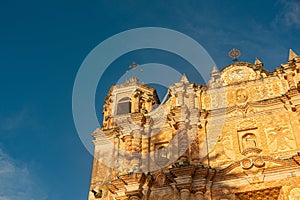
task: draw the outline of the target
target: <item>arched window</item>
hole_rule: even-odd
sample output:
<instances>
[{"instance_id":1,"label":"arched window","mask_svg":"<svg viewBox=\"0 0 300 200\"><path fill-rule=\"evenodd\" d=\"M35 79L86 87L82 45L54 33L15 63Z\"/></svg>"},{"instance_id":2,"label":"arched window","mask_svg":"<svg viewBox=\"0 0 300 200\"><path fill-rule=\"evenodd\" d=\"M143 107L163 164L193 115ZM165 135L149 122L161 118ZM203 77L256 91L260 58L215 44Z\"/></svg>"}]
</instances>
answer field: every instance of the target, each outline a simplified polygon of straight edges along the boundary
<instances>
[{"instance_id":1,"label":"arched window","mask_svg":"<svg viewBox=\"0 0 300 200\"><path fill-rule=\"evenodd\" d=\"M130 113L131 109L131 104L130 99L129 97L125 97L121 99L120 99L117 105L117 115L126 114Z\"/></svg>"}]
</instances>

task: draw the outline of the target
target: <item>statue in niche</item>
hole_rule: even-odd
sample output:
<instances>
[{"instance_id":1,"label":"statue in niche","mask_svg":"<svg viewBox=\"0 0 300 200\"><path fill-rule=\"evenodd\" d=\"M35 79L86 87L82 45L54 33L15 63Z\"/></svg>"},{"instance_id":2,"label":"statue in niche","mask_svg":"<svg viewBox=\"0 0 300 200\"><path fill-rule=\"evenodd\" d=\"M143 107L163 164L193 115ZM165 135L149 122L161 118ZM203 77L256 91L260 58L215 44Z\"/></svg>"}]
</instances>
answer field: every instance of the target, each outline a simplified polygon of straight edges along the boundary
<instances>
[{"instance_id":1,"label":"statue in niche","mask_svg":"<svg viewBox=\"0 0 300 200\"><path fill-rule=\"evenodd\" d=\"M242 142L243 148L244 150L248 148L256 148L257 146L256 137L255 135L251 133L249 133L245 134L242 138Z\"/></svg>"}]
</instances>

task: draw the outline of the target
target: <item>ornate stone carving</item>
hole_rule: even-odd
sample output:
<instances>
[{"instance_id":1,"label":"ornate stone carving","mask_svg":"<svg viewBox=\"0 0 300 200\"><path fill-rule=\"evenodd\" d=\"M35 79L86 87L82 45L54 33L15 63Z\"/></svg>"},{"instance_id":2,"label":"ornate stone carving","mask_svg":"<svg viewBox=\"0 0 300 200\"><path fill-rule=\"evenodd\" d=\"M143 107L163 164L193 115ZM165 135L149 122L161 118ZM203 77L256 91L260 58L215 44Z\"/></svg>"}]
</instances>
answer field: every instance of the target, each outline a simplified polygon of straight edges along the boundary
<instances>
[{"instance_id":1,"label":"ornate stone carving","mask_svg":"<svg viewBox=\"0 0 300 200\"><path fill-rule=\"evenodd\" d=\"M158 164L160 166L167 166L165 165L169 162L170 158L170 153L168 147L168 143L159 143L155 145L155 150L156 148L155 153L156 151L155 160L156 164Z\"/></svg>"},{"instance_id":2,"label":"ornate stone carving","mask_svg":"<svg viewBox=\"0 0 300 200\"><path fill-rule=\"evenodd\" d=\"M255 120L251 118L247 118L249 119L244 119L240 121L239 122L237 126L237 130L240 131L248 130L252 129L256 129L257 128L257 124L256 120Z\"/></svg>"},{"instance_id":3,"label":"ornate stone carving","mask_svg":"<svg viewBox=\"0 0 300 200\"><path fill-rule=\"evenodd\" d=\"M245 89L238 89L236 92L236 99L237 103L243 103L247 101L248 97L247 93Z\"/></svg>"},{"instance_id":4,"label":"ornate stone carving","mask_svg":"<svg viewBox=\"0 0 300 200\"><path fill-rule=\"evenodd\" d=\"M240 82L248 81L251 80L255 80L257 77L257 75L254 70L248 67L246 63L236 63L236 65L231 65L224 69L221 73L221 78L223 81L225 85L236 84Z\"/></svg>"},{"instance_id":5,"label":"ornate stone carving","mask_svg":"<svg viewBox=\"0 0 300 200\"><path fill-rule=\"evenodd\" d=\"M253 161L251 159L247 158L243 159L240 163L243 169L248 169L252 167L253 165Z\"/></svg>"},{"instance_id":6,"label":"ornate stone carving","mask_svg":"<svg viewBox=\"0 0 300 200\"><path fill-rule=\"evenodd\" d=\"M224 136L226 137L221 137L218 142L215 146L215 148L212 154L214 155L215 159L216 159L220 162L224 162L226 160L230 160L235 159L236 154L233 147L232 136Z\"/></svg>"},{"instance_id":7,"label":"ornate stone carving","mask_svg":"<svg viewBox=\"0 0 300 200\"><path fill-rule=\"evenodd\" d=\"M259 168L259 167L263 167L265 165L265 161L260 157L257 157L253 159L253 162L254 166L255 166Z\"/></svg>"},{"instance_id":8,"label":"ornate stone carving","mask_svg":"<svg viewBox=\"0 0 300 200\"><path fill-rule=\"evenodd\" d=\"M282 127L277 126L279 127L266 128L265 130L267 138L267 142L270 150L272 151L270 152L281 152L291 150L296 148L296 146L294 138L288 126L280 126Z\"/></svg>"},{"instance_id":9,"label":"ornate stone carving","mask_svg":"<svg viewBox=\"0 0 300 200\"><path fill-rule=\"evenodd\" d=\"M299 200L300 198L300 188L293 188L290 192L288 196L289 200Z\"/></svg>"},{"instance_id":10,"label":"ornate stone carving","mask_svg":"<svg viewBox=\"0 0 300 200\"><path fill-rule=\"evenodd\" d=\"M265 199L298 199L300 178L299 163L300 130L298 113L300 102L300 56L292 55L290 60L281 67L270 73L263 69L263 64L257 59L254 64L242 62L236 62L219 71L214 68L208 85L203 86L190 83L186 76L169 88L170 98L158 105L159 101L154 89L141 83L134 79L124 84L113 86L105 100L103 126L100 133L100 128L94 136L95 154L105 161L112 157L115 159L111 169L94 160L92 180L89 195L89 200L95 200L102 195L103 200L113 199L120 200L155 199L159 200L170 199L174 200L185 199L191 200L214 199ZM117 103L124 98L131 106L130 112L118 115ZM99 151L104 145L100 137L106 137L106 142L113 142L111 153L105 150ZM294 87L298 83L298 90ZM151 109L154 104L156 109Z\"/></svg>"},{"instance_id":11,"label":"ornate stone carving","mask_svg":"<svg viewBox=\"0 0 300 200\"><path fill-rule=\"evenodd\" d=\"M211 105L213 109L215 109L223 107L226 105L226 99L223 91L217 91L219 92L211 93Z\"/></svg>"},{"instance_id":12,"label":"ornate stone carving","mask_svg":"<svg viewBox=\"0 0 300 200\"><path fill-rule=\"evenodd\" d=\"M236 193L236 195L239 199L244 200L251 200L265 199L267 197L271 200L277 200L280 194L280 187L277 187L273 188L269 188L261 190L250 191L241 193Z\"/></svg>"}]
</instances>

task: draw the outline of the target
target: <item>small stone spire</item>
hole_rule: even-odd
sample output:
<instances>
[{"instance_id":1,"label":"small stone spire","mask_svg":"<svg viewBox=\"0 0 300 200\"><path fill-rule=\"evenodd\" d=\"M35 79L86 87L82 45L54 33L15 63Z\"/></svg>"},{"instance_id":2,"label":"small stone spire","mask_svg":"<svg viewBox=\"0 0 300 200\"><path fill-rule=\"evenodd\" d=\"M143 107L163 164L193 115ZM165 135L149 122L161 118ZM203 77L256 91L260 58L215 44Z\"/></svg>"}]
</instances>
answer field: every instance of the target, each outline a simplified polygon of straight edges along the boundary
<instances>
[{"instance_id":1,"label":"small stone spire","mask_svg":"<svg viewBox=\"0 0 300 200\"><path fill-rule=\"evenodd\" d=\"M297 57L299 56L291 49L289 51L289 59L287 60L292 60Z\"/></svg>"},{"instance_id":2,"label":"small stone spire","mask_svg":"<svg viewBox=\"0 0 300 200\"><path fill-rule=\"evenodd\" d=\"M219 75L219 71L216 66L214 66L211 72L211 77L218 77Z\"/></svg>"},{"instance_id":3,"label":"small stone spire","mask_svg":"<svg viewBox=\"0 0 300 200\"><path fill-rule=\"evenodd\" d=\"M188 83L189 83L189 81L186 76L187 75L183 74L181 80L181 82Z\"/></svg>"},{"instance_id":4,"label":"small stone spire","mask_svg":"<svg viewBox=\"0 0 300 200\"><path fill-rule=\"evenodd\" d=\"M211 73L214 74L214 73L218 73L219 72L216 66L214 66Z\"/></svg>"},{"instance_id":5,"label":"small stone spire","mask_svg":"<svg viewBox=\"0 0 300 200\"><path fill-rule=\"evenodd\" d=\"M254 64L257 65L261 65L263 63L257 58L256 57Z\"/></svg>"}]
</instances>

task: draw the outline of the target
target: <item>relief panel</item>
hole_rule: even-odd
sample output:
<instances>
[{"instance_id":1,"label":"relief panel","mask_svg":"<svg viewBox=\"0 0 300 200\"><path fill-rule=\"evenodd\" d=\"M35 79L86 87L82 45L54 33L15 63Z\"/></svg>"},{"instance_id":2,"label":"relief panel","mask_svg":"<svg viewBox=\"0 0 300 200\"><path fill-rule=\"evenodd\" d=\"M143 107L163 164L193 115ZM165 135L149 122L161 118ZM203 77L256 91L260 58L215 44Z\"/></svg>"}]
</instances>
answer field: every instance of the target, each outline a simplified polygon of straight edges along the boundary
<instances>
[{"instance_id":1,"label":"relief panel","mask_svg":"<svg viewBox=\"0 0 300 200\"><path fill-rule=\"evenodd\" d=\"M267 138L267 142L269 149L271 153L276 153L288 151L296 149L296 146L295 139L291 130L291 129L290 125L286 125L284 126L280 126L265 128L264 130Z\"/></svg>"}]
</instances>

